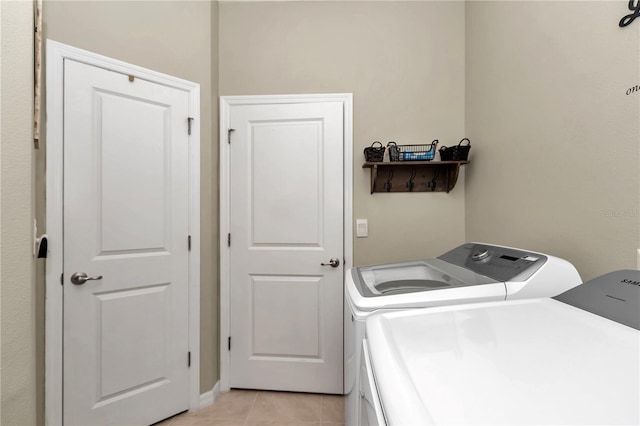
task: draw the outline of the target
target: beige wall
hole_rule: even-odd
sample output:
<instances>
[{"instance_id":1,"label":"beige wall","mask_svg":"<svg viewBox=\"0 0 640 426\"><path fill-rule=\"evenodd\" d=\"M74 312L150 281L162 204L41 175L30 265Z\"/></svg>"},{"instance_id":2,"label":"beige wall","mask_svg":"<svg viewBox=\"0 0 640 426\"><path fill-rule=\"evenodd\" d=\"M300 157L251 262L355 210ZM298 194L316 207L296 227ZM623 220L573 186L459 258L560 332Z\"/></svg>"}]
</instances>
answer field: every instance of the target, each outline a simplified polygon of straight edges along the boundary
<instances>
[{"instance_id":1,"label":"beige wall","mask_svg":"<svg viewBox=\"0 0 640 426\"><path fill-rule=\"evenodd\" d=\"M467 238L525 247L555 254L572 260L585 280L618 268L635 268L640 235L640 93L626 95L627 88L640 83L640 24L620 29L617 22L627 11L625 2L474 2L467 3L466 20L467 83L466 128L474 143L474 162L467 172L466 214Z\"/></svg>"},{"instance_id":2,"label":"beige wall","mask_svg":"<svg viewBox=\"0 0 640 426\"><path fill-rule=\"evenodd\" d=\"M217 107L215 103L217 80L216 76L217 64L215 56L217 41L216 19L217 5L204 1L46 1L44 9L44 37L201 84L200 85L201 111L201 336L201 392L210 391L218 379L217 318L217 290L218 286L217 253L217 129L212 130L212 122L217 123Z\"/></svg>"},{"instance_id":3,"label":"beige wall","mask_svg":"<svg viewBox=\"0 0 640 426\"><path fill-rule=\"evenodd\" d=\"M458 142L464 136L464 2L335 2L221 2L219 25L219 91L221 95L335 93L348 92L354 94L354 218L369 218L369 238L355 240L355 264L365 264L436 255L464 241L464 178L451 193L378 193L371 195L369 189L369 171L361 168L364 158L362 150L376 139L385 143L391 140L406 144L429 142L436 138L446 145Z\"/></svg>"},{"instance_id":4,"label":"beige wall","mask_svg":"<svg viewBox=\"0 0 640 426\"><path fill-rule=\"evenodd\" d=\"M1 390L1 408L0 425L33 425L36 421L35 327L35 302L34 263L31 249L33 206L33 141L32 137L33 73L33 2L13 1L0 1L1 71L0 75L1 123L0 137L1 141L0 174L1 210L0 214L1 244L0 252L1 262L0 282L1 294Z\"/></svg>"}]
</instances>

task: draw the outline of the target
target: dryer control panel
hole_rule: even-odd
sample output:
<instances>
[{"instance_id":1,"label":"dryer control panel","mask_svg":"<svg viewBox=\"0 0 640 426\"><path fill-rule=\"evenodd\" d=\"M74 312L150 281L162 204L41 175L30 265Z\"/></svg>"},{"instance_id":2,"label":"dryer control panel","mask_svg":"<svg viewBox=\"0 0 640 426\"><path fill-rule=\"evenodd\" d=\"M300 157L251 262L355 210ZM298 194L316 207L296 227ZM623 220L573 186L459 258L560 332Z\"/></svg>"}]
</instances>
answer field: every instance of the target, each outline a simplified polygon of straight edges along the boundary
<instances>
[{"instance_id":1,"label":"dryer control panel","mask_svg":"<svg viewBox=\"0 0 640 426\"><path fill-rule=\"evenodd\" d=\"M640 330L640 270L619 270L608 273L569 290L553 298L554 299L622 324Z\"/></svg>"},{"instance_id":2,"label":"dryer control panel","mask_svg":"<svg viewBox=\"0 0 640 426\"><path fill-rule=\"evenodd\" d=\"M438 257L440 259L447 262L470 270L498 281L526 281L549 259L544 255L505 247L474 243L469 243L458 247Z\"/></svg>"}]
</instances>

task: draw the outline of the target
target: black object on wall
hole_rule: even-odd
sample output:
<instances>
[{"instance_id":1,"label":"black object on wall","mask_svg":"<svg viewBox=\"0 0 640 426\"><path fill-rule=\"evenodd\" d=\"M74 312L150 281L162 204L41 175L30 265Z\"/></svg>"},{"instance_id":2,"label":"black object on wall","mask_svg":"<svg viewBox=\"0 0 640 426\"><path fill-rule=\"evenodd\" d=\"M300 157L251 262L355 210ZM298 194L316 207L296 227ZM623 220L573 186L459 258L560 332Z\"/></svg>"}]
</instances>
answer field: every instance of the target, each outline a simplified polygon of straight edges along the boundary
<instances>
[{"instance_id":1,"label":"black object on wall","mask_svg":"<svg viewBox=\"0 0 640 426\"><path fill-rule=\"evenodd\" d=\"M631 24L636 18L640 16L640 0L629 0L628 4L628 8L633 12L624 16L619 22L619 27L625 27Z\"/></svg>"}]
</instances>

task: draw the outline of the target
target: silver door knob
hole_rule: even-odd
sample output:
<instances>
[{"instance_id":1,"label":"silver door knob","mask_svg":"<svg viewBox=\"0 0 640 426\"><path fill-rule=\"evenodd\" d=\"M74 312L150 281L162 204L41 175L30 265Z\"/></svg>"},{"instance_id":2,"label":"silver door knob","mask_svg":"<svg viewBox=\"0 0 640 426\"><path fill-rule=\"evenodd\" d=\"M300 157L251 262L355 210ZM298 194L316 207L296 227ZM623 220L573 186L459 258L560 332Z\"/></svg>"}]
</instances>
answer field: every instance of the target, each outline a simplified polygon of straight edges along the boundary
<instances>
[{"instance_id":1,"label":"silver door knob","mask_svg":"<svg viewBox=\"0 0 640 426\"><path fill-rule=\"evenodd\" d=\"M73 284L77 285L81 285L85 283L86 281L95 280L100 280L104 277L101 275L93 277L88 277L86 273L82 272L77 272L72 275L70 279Z\"/></svg>"},{"instance_id":2,"label":"silver door knob","mask_svg":"<svg viewBox=\"0 0 640 426\"><path fill-rule=\"evenodd\" d=\"M329 263L321 263L322 266L330 266L336 268L340 265L340 263L339 259L335 258L331 258L329 261Z\"/></svg>"}]
</instances>

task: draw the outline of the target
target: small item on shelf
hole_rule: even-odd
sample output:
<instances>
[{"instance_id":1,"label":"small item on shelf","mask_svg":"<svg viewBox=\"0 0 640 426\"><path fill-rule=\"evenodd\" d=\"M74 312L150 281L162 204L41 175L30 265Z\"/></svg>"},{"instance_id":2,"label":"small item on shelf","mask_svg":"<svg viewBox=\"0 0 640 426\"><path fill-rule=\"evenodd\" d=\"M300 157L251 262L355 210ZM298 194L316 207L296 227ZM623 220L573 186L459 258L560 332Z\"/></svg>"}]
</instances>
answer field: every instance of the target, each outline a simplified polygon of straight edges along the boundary
<instances>
[{"instance_id":1,"label":"small item on shelf","mask_svg":"<svg viewBox=\"0 0 640 426\"><path fill-rule=\"evenodd\" d=\"M399 151L396 143L397 142L391 141L387 143L387 149L389 157L389 161L396 162L394 161L399 161Z\"/></svg>"},{"instance_id":2,"label":"small item on shelf","mask_svg":"<svg viewBox=\"0 0 640 426\"><path fill-rule=\"evenodd\" d=\"M464 138L458 143L460 144L450 147L443 146L439 149L441 161L467 161L469 153L471 146L469 138ZM467 142L466 146L461 144L466 141Z\"/></svg>"},{"instance_id":3,"label":"small item on shelf","mask_svg":"<svg viewBox=\"0 0 640 426\"><path fill-rule=\"evenodd\" d=\"M385 148L380 141L374 141L370 147L364 148L364 152L365 158L367 162L382 162L385 150ZM380 146L376 146L377 143Z\"/></svg>"},{"instance_id":4,"label":"small item on shelf","mask_svg":"<svg viewBox=\"0 0 640 426\"><path fill-rule=\"evenodd\" d=\"M431 144L409 145L396 145L399 152L398 161L430 161L434 158L438 141L439 140L434 140Z\"/></svg>"}]
</instances>

